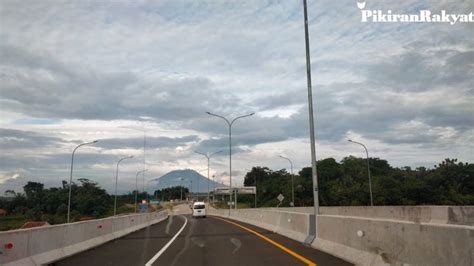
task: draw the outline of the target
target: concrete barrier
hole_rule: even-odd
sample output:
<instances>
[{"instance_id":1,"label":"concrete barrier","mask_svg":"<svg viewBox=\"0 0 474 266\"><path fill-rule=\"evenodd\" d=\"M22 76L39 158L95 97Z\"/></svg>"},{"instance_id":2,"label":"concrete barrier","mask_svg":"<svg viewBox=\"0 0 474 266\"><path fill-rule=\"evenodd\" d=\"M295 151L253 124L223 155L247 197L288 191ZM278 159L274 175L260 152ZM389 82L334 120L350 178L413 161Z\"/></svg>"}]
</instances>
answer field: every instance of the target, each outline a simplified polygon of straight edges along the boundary
<instances>
[{"instance_id":1,"label":"concrete barrier","mask_svg":"<svg viewBox=\"0 0 474 266\"><path fill-rule=\"evenodd\" d=\"M306 213L283 211L268 209L248 209L232 210L230 216L228 210L209 208L209 214L223 217L227 217L235 220L251 224L288 237L303 243L310 233L311 233L310 214Z\"/></svg>"},{"instance_id":2,"label":"concrete barrier","mask_svg":"<svg viewBox=\"0 0 474 266\"><path fill-rule=\"evenodd\" d=\"M372 206L345 206L341 207L319 207L320 215L330 215L373 218L408 221L419 223L434 223L445 224L474 225L474 206ZM298 212L312 214L314 211L313 207L295 207L293 208L287 207L281 208L260 208L258 209Z\"/></svg>"},{"instance_id":3,"label":"concrete barrier","mask_svg":"<svg viewBox=\"0 0 474 266\"><path fill-rule=\"evenodd\" d=\"M362 265L378 265L382 264L397 265L474 265L474 226L426 223L418 223L385 219L376 219L361 217L355 217L328 215L319 215L317 221L317 237L311 246L324 251L337 251L340 255L343 251L347 257L353 257L354 263ZM366 252L362 256L355 253Z\"/></svg>"},{"instance_id":4,"label":"concrete barrier","mask_svg":"<svg viewBox=\"0 0 474 266\"><path fill-rule=\"evenodd\" d=\"M320 214L325 215L331 215L357 217L362 217L380 219L408 221L416 223L429 223L446 224L469 225L474 225L474 206L376 206L372 207L366 206L352 206L348 207L320 207Z\"/></svg>"},{"instance_id":5,"label":"concrete barrier","mask_svg":"<svg viewBox=\"0 0 474 266\"><path fill-rule=\"evenodd\" d=\"M0 265L10 266L19 265L40 265L50 263L94 247L164 220L169 216L167 211L151 213L127 215L87 221L43 227L0 232Z\"/></svg>"},{"instance_id":6,"label":"concrete barrier","mask_svg":"<svg viewBox=\"0 0 474 266\"><path fill-rule=\"evenodd\" d=\"M321 207L316 226L317 236L312 243L312 247L331 254L358 265L474 265L474 206L378 206L376 207ZM229 210L210 210L210 214L226 217L258 226L283 235L298 241L303 242L310 229L310 217L313 207L298 208L265 208L232 210L229 217Z\"/></svg>"}]
</instances>

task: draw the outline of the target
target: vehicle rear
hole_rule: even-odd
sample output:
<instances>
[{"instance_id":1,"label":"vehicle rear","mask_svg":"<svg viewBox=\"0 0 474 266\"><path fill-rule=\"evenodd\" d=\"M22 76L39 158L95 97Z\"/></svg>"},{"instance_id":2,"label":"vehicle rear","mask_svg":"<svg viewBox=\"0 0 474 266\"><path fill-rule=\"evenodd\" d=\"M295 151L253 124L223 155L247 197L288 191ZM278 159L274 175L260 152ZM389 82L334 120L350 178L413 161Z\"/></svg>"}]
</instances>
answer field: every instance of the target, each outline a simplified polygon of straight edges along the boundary
<instances>
[{"instance_id":1,"label":"vehicle rear","mask_svg":"<svg viewBox=\"0 0 474 266\"><path fill-rule=\"evenodd\" d=\"M195 202L193 205L193 217L206 217L206 207L204 202Z\"/></svg>"}]
</instances>

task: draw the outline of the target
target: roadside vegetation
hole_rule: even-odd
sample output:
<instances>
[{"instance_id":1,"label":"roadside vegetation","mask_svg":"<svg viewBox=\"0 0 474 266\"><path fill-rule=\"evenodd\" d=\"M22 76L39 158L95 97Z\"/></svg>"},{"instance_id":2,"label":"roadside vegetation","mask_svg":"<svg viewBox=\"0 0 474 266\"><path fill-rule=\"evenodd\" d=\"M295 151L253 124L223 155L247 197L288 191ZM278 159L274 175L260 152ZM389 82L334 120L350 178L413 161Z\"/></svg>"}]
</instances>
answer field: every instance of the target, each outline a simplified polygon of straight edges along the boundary
<instances>
[{"instance_id":1,"label":"roadside vegetation","mask_svg":"<svg viewBox=\"0 0 474 266\"><path fill-rule=\"evenodd\" d=\"M23 193L10 190L5 192L5 197L0 198L0 209L4 209L8 215L0 217L0 231L15 229L20 228L26 221L45 221L51 224L60 224L66 222L69 187L67 182L63 180L62 187L44 188L43 183L33 182L28 182L23 188ZM110 195L96 183L86 179L78 179L78 183L73 183L71 188L72 192L71 203L71 222L109 217L113 215L114 197ZM117 196L117 214L135 213L135 194L133 192L126 195ZM137 198L139 203L149 196L144 193L139 193ZM151 211L156 210L161 208L161 206L155 206L149 209Z\"/></svg>"},{"instance_id":2,"label":"roadside vegetation","mask_svg":"<svg viewBox=\"0 0 474 266\"><path fill-rule=\"evenodd\" d=\"M408 167L394 168L385 160L370 157L370 168L372 175L372 188L375 205L474 205L474 164L459 162L455 159L447 159L430 169L422 167L414 169ZM69 184L64 180L61 187L45 189L43 184L29 181L23 188L24 192L6 191L5 197L0 198L0 209L6 210L7 215L0 218L0 230L8 230L18 228L27 221L46 221L51 224L66 223ZM319 194L321 206L366 206L370 204L370 199L366 159L349 156L338 162L333 157L318 161ZM279 207L289 207L291 200L291 174L284 169L272 170L267 167L256 166L245 175L244 186L254 186L257 180L257 207L277 207L280 203L277 198L280 193L285 197ZM114 197L110 195L96 183L86 179L79 179L77 184L72 184L71 220L76 221L101 218L113 215ZM312 206L313 201L311 167L306 167L293 176L294 180L295 206ZM154 195L139 193L137 199L139 203L144 199L156 198L163 202L179 199L189 193L188 188L178 186L155 191ZM135 193L131 193L117 197L117 214L123 214L135 212ZM238 208L253 208L255 203L255 195L238 195ZM228 208L228 196L216 195L216 208ZM164 207L156 204L152 204L151 212Z\"/></svg>"},{"instance_id":3,"label":"roadside vegetation","mask_svg":"<svg viewBox=\"0 0 474 266\"><path fill-rule=\"evenodd\" d=\"M447 159L430 169L423 167L412 169L408 167L394 168L385 160L377 158L370 158L370 168L372 176L372 186L374 205L474 205L474 164L459 162L455 159ZM370 205L369 185L366 159L349 156L338 162L331 157L317 162L319 185L319 198L321 206L353 206ZM245 175L244 186L254 186L256 177L257 183L258 207L276 207L279 202L276 197L281 193L285 197L280 207L288 207L291 200L291 174L284 169L280 170L272 170L266 167L254 167ZM295 206L313 206L312 179L312 171L311 167L305 167L294 176ZM239 202L245 202L253 207L255 199L253 195L243 195L238 198Z\"/></svg>"}]
</instances>

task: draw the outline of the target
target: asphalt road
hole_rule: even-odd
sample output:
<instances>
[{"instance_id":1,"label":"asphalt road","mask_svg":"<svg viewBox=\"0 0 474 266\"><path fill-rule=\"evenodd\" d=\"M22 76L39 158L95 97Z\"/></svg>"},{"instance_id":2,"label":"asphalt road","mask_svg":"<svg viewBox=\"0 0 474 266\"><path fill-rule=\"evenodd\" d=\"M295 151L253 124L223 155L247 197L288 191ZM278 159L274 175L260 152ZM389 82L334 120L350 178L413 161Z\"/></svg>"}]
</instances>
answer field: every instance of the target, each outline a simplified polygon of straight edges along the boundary
<instances>
[{"instance_id":1,"label":"asphalt road","mask_svg":"<svg viewBox=\"0 0 474 266\"><path fill-rule=\"evenodd\" d=\"M210 216L206 218L193 218L189 215L172 215L168 220L149 227L103 245L57 262L55 265L144 265L154 259L150 265L190 265L194 266L201 265L286 265L312 265L307 262L312 262L319 266L324 265L351 265L351 264L329 255L305 246L300 243L257 227L242 223ZM155 255L183 228L181 232L169 246L159 256ZM228 221L236 223L255 232L251 232Z\"/></svg>"}]
</instances>

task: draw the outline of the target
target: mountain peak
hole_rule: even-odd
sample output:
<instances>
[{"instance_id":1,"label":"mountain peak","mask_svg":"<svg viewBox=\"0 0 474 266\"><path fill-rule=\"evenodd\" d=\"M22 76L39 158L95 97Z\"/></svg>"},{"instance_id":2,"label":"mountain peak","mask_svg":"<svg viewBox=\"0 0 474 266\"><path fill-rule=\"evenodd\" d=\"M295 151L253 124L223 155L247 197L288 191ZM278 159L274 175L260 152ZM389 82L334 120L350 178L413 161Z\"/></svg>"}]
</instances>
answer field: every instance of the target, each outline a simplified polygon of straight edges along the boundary
<instances>
[{"instance_id":1,"label":"mountain peak","mask_svg":"<svg viewBox=\"0 0 474 266\"><path fill-rule=\"evenodd\" d=\"M152 179L152 181L156 181L157 185L153 187L157 190L169 187L179 186L181 185L188 188L193 192L197 192L204 193L208 191L208 180L209 182L209 190L212 191L216 187L221 187L225 185L209 180L205 177L194 170L190 169L180 169L171 171L158 178Z\"/></svg>"}]
</instances>

